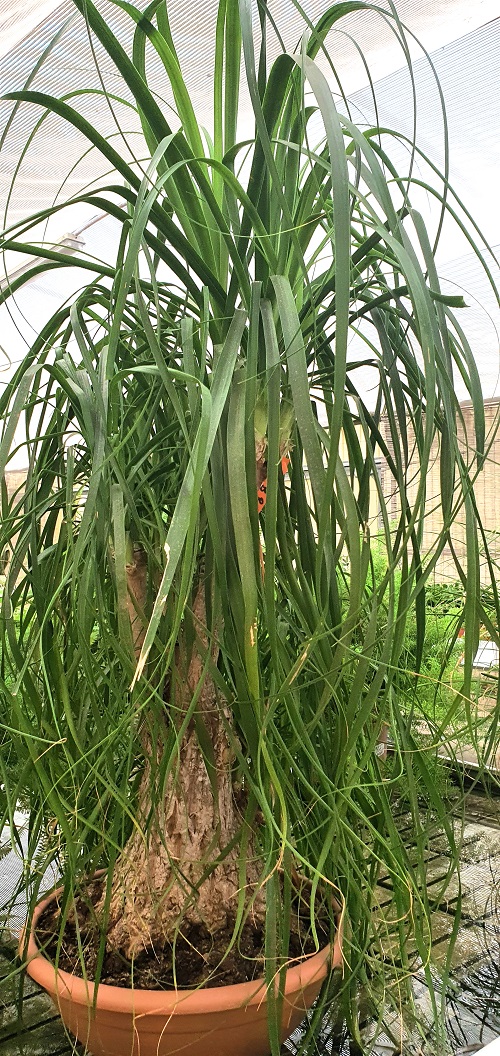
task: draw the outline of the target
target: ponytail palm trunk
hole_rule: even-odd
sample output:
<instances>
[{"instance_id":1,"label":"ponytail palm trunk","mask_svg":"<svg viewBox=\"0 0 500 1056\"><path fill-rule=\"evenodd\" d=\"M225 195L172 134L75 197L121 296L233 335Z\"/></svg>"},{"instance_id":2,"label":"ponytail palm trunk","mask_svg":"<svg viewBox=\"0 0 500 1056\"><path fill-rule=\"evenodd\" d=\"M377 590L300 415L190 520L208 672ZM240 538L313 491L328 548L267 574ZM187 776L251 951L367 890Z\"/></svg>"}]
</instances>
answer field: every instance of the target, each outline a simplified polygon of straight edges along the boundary
<instances>
[{"instance_id":1,"label":"ponytail palm trunk","mask_svg":"<svg viewBox=\"0 0 500 1056\"><path fill-rule=\"evenodd\" d=\"M239 890L243 885L247 902L252 901L252 918L257 926L264 924L264 902L257 894L259 868L253 839L249 839L244 864L241 858L240 837L243 815L235 797L233 776L234 758L226 728L230 718L205 667L202 653L208 650L203 582L199 584L193 603L195 639L189 646L184 635L179 635L167 701L171 715L169 728L158 732L154 749L151 736L146 733L144 744L146 763L138 795L136 824L114 868L107 929L107 945L131 958L145 948L174 941L179 929L184 936L201 925L212 934L235 927ZM169 776L163 781L159 776L168 738L177 733L177 758ZM204 757L199 739L200 729L210 744L210 760ZM183 734L181 730L191 709L192 715ZM210 657L216 663L217 647ZM108 912L104 901L101 911Z\"/></svg>"},{"instance_id":2,"label":"ponytail palm trunk","mask_svg":"<svg viewBox=\"0 0 500 1056\"><path fill-rule=\"evenodd\" d=\"M395 170L389 151L397 137L373 127L362 132L336 108L324 69L335 64L330 31L365 5L356 1L331 5L293 55L281 53L267 69L265 30L273 27L262 4L256 61L250 0L220 2L216 30L213 137L199 127L180 67L164 1L154 0L143 13L121 0L73 2L110 59L142 126L145 161L131 160L78 111L78 97L48 98L31 85L11 97L19 107L28 101L82 133L112 177L74 197L113 218L120 234L116 260L104 263L83 255L70 263L81 269L81 290L47 322L1 397L3 474L12 444L24 447L29 469L23 494L3 495L1 543L13 549L2 601L5 818L10 818L21 793L31 810L29 858L61 863L67 898L101 864L111 867L100 911L110 944L130 953L201 924L210 931L263 918L269 982L288 955L291 877L297 868L311 878L311 931L318 885L331 889L344 908L346 972L362 977L373 932L371 902L381 860L394 878L400 962L406 975L408 930L415 929L420 957L427 964L429 906L418 792L422 785L454 848L454 831L411 732L411 705L406 708L400 660L408 614L417 614L417 672L425 633L425 590L458 515L468 526L465 558L450 547L464 590L467 652L461 694L468 697L479 604L479 523L471 489L486 455L482 398L473 356L455 316L462 302L441 293L430 236L412 203L413 175ZM40 271L67 267L68 258L35 242L29 231L57 207L4 231L2 248L37 258L0 296L7 300ZM437 456L442 468L441 521L430 548L423 549L428 463ZM402 774L416 828L417 855L410 860L393 820L392 787ZM467 453L458 441L457 372L473 400L476 432ZM177 111L175 126L147 83L147 56L154 49ZM104 9L118 6L133 22L133 55L128 55L108 28ZM242 54L254 128L237 141L239 79ZM368 405L347 352L353 338L375 381ZM390 723L395 744L395 771L383 771L375 750L384 723ZM436 172L427 193L457 217L466 215ZM391 7L385 14L398 36L402 29Z\"/></svg>"}]
</instances>

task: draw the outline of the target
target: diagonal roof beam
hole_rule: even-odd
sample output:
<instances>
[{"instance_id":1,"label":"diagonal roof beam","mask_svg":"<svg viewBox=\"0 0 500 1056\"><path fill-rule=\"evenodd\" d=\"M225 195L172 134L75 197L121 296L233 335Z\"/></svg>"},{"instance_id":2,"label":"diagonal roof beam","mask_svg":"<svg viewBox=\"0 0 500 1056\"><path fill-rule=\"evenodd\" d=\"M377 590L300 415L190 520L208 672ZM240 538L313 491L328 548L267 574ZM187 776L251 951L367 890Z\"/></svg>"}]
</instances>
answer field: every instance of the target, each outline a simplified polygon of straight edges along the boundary
<instances>
[{"instance_id":1,"label":"diagonal roof beam","mask_svg":"<svg viewBox=\"0 0 500 1056\"><path fill-rule=\"evenodd\" d=\"M68 255L76 254L86 244L80 232L65 234L59 241L53 244L51 243L48 248L55 250ZM40 261L41 257L30 257L18 266L8 270L4 277L0 279L0 290L2 291L7 288L18 278L25 273L29 271L34 264ZM101 215L95 219L101 219ZM83 229L85 230L90 224Z\"/></svg>"}]
</instances>

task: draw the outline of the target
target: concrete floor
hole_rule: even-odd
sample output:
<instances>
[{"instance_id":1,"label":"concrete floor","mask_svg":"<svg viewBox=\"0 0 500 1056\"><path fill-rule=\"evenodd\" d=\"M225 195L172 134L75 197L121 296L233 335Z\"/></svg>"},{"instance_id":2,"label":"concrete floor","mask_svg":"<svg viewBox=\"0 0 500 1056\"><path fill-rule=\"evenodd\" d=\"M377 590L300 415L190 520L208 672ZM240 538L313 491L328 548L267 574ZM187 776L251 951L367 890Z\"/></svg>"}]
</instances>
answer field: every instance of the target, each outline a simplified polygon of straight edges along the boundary
<instances>
[{"instance_id":1,"label":"concrete floor","mask_svg":"<svg viewBox=\"0 0 500 1056\"><path fill-rule=\"evenodd\" d=\"M467 801L466 822L463 832L460 871L462 894L460 925L453 951L449 957L449 941L453 926L459 887L456 877L452 877L440 895L439 904L432 921L432 955L436 970L435 977L439 988L439 968L450 960L450 976L445 996L442 1027L443 1037L440 1044L431 1031L431 1005L423 973L416 971L414 986L417 1020L414 1027L401 1016L394 1014L391 1034L401 1038L402 1044L395 1046L387 1034L378 1036L375 1045L376 1056L392 1056L400 1052L429 1056L437 1056L437 1051L460 1056L477 1051L500 1035L500 800L488 800L483 796L470 794ZM429 894L437 890L446 875L447 859L442 849L442 841L438 836L431 843L435 854L429 858L427 873Z\"/></svg>"},{"instance_id":2,"label":"concrete floor","mask_svg":"<svg viewBox=\"0 0 500 1056\"><path fill-rule=\"evenodd\" d=\"M414 1006L385 1012L383 1028L368 1022L363 1029L364 1051L372 1056L469 1056L500 1037L500 799L487 799L483 794L469 793L463 830L460 872L462 897L459 929L453 950L450 955L450 938L454 925L459 886L456 874L446 881L451 862L446 853L446 842L438 832L430 839L427 872L428 894L436 897L437 907L432 917L432 944L433 974L438 1000L443 999L439 1015L440 1037L436 1036L431 998L423 970L416 965L412 980ZM380 938L388 957L397 942L391 907L391 883L388 877L381 879L378 896L381 925ZM332 1037L327 1025L322 1042L314 1049L318 1056L358 1056L359 1050L348 1038ZM440 971L450 957L448 986L442 995ZM300 1038L298 1031L286 1050L291 1054L296 1053ZM460 826L457 818L457 836ZM500 1056L500 1049L493 1056Z\"/></svg>"}]
</instances>

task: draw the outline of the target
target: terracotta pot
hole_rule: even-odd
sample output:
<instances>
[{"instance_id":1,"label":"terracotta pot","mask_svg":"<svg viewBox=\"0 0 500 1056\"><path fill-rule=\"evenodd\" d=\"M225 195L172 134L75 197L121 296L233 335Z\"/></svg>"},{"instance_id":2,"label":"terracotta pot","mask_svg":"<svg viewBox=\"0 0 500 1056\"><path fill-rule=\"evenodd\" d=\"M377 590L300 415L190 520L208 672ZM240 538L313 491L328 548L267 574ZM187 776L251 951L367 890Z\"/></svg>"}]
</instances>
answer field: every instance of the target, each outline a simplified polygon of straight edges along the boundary
<instances>
[{"instance_id":1,"label":"terracotta pot","mask_svg":"<svg viewBox=\"0 0 500 1056\"><path fill-rule=\"evenodd\" d=\"M94 983L55 968L39 951L34 936L37 922L42 912L60 891L56 891L40 903L35 912L27 950L27 972L51 996L68 1030L96 1056L170 1056L175 1053L184 1056L267 1056L269 1052L265 985L262 979L240 984L208 989L169 991L133 990L99 983L94 1009ZM340 941L336 940L333 949L326 947L287 971L282 1019L281 1036L283 1041L293 1032L317 997L329 968L341 965Z\"/></svg>"}]
</instances>

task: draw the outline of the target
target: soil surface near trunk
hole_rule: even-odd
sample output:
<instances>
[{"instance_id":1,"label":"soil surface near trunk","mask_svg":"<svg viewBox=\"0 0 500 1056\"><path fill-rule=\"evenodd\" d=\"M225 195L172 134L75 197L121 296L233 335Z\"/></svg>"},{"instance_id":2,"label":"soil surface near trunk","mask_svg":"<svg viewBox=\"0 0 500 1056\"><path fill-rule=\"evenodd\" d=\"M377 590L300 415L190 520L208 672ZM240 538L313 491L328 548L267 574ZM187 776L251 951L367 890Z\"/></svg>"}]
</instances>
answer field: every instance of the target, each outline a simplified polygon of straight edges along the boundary
<instances>
[{"instance_id":1,"label":"soil surface near trunk","mask_svg":"<svg viewBox=\"0 0 500 1056\"><path fill-rule=\"evenodd\" d=\"M264 930L248 921L244 926L237 941L227 953L234 935L231 927L211 935L203 925L192 925L177 937L175 944L167 943L162 947L142 951L132 962L116 951L106 951L100 977L102 983L127 988L158 990L187 989L222 986L250 981L264 974ZM61 948L58 954L58 936L60 928L60 909L55 901L46 908L39 919L36 930L37 943L43 954L61 969L81 977L83 973L77 934L79 930L86 972L88 979L95 978L97 968L100 934L95 921L95 907L102 897L104 880L97 880L89 885L87 898L81 898L76 902L77 930L75 914L67 921ZM296 904L292 913L288 959L292 962L316 952L317 948L310 934L310 923L304 905L304 917ZM317 925L320 945L325 946L329 940L328 923Z\"/></svg>"}]
</instances>

